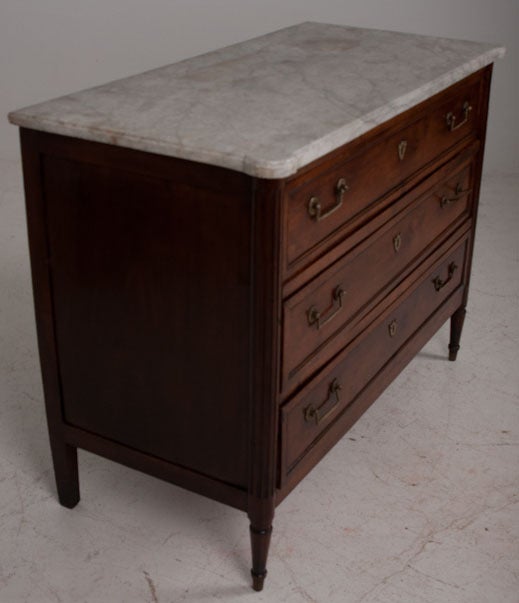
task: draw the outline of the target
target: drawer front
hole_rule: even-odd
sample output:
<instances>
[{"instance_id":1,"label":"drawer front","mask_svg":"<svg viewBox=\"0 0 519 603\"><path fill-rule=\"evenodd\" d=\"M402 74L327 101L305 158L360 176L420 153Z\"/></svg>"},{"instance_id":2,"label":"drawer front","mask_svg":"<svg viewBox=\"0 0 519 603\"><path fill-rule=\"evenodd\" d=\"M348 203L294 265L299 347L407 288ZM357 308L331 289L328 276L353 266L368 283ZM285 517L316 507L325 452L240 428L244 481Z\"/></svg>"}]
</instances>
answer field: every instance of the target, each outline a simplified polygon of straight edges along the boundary
<instances>
[{"instance_id":1,"label":"drawer front","mask_svg":"<svg viewBox=\"0 0 519 603\"><path fill-rule=\"evenodd\" d=\"M282 476L287 475L308 449L315 444L323 433L338 417L377 374L399 349L440 305L464 282L465 262L468 250L467 238L435 263L420 282L404 299L396 302L345 350L334 363L314 379L303 391L281 408L282 448Z\"/></svg>"},{"instance_id":2,"label":"drawer front","mask_svg":"<svg viewBox=\"0 0 519 603\"><path fill-rule=\"evenodd\" d=\"M479 78L470 78L461 85L457 85L395 119L401 125L396 129L388 125L389 134L369 134L352 158L346 151L346 158L330 169L319 167L287 184L286 211L286 266L288 270L300 259L326 241L325 246L333 243L333 234L367 210L375 203L427 164L464 138L477 135L480 114L481 82Z\"/></svg>"},{"instance_id":3,"label":"drawer front","mask_svg":"<svg viewBox=\"0 0 519 603\"><path fill-rule=\"evenodd\" d=\"M452 224L468 215L471 202L471 186L474 166L473 162L451 175L410 204L399 214L284 303L282 390L286 389L300 377L298 373L311 364L311 368L316 368L337 353L348 341L352 327L360 313L367 311L392 288L398 284L399 276L417 258Z\"/></svg>"}]
</instances>

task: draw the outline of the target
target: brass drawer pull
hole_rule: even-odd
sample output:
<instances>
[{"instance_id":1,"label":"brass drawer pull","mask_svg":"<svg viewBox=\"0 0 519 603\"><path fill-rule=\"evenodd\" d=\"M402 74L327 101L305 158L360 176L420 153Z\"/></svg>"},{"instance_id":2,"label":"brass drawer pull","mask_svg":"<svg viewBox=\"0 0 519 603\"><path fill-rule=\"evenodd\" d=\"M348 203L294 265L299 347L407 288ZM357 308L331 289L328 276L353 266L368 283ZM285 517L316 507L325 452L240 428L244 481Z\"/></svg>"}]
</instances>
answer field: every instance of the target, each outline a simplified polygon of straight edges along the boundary
<instances>
[{"instance_id":1,"label":"brass drawer pull","mask_svg":"<svg viewBox=\"0 0 519 603\"><path fill-rule=\"evenodd\" d=\"M388 330L390 337L394 337L396 335L397 329L397 322L396 320L392 320L389 324L388 326Z\"/></svg>"},{"instance_id":2,"label":"brass drawer pull","mask_svg":"<svg viewBox=\"0 0 519 603\"><path fill-rule=\"evenodd\" d=\"M444 281L438 276L433 279L434 288L438 292L451 280L454 274L458 267L454 262L451 262L448 267L448 273L447 277Z\"/></svg>"},{"instance_id":3,"label":"brass drawer pull","mask_svg":"<svg viewBox=\"0 0 519 603\"><path fill-rule=\"evenodd\" d=\"M322 209L319 197L315 196L311 197L308 204L308 215L317 222L319 222L330 216L342 206L344 194L349 188L344 178L340 178L335 187L336 200L334 205L323 213L321 213Z\"/></svg>"},{"instance_id":4,"label":"brass drawer pull","mask_svg":"<svg viewBox=\"0 0 519 603\"><path fill-rule=\"evenodd\" d=\"M337 286L332 293L332 301L333 299L332 308L337 303L338 305L335 310L328 313L324 318L322 314L315 306L311 306L307 313L308 324L311 326L316 325L317 329L319 329L333 319L343 307L343 298L345 294L345 290L341 286Z\"/></svg>"},{"instance_id":5,"label":"brass drawer pull","mask_svg":"<svg viewBox=\"0 0 519 603\"><path fill-rule=\"evenodd\" d=\"M472 189L471 188L463 189L461 183L457 183L454 196L450 197L443 196L440 201L440 207L443 208L454 203L464 196L470 193Z\"/></svg>"},{"instance_id":6,"label":"brass drawer pull","mask_svg":"<svg viewBox=\"0 0 519 603\"><path fill-rule=\"evenodd\" d=\"M312 403L303 410L305 422L315 421L316 425L330 416L330 414L334 412L340 400L339 393L341 386L335 378L329 386L327 398L321 404L317 409ZM320 414L323 410L331 401L333 402L328 411L323 414Z\"/></svg>"},{"instance_id":7,"label":"brass drawer pull","mask_svg":"<svg viewBox=\"0 0 519 603\"><path fill-rule=\"evenodd\" d=\"M472 107L467 100L465 101L462 108L463 112L463 119L456 125L456 117L453 112L449 112L446 116L446 122L448 127L451 132L455 131L461 127L468 122L470 112L472 111Z\"/></svg>"}]
</instances>

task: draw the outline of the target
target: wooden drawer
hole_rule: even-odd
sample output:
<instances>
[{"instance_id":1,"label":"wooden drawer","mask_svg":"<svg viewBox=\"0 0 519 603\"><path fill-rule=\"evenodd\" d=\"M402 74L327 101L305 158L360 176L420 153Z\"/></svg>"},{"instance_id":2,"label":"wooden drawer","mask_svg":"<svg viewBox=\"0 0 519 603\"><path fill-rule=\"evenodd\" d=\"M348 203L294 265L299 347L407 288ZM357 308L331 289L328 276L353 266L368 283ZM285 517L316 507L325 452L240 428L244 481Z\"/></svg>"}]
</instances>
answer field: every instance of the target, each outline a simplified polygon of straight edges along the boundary
<instances>
[{"instance_id":1,"label":"wooden drawer","mask_svg":"<svg viewBox=\"0 0 519 603\"><path fill-rule=\"evenodd\" d=\"M282 449L282 475L287 475L305 452L316 443L324 432L352 402L355 398L383 368L393 356L436 309L442 305L464 281L465 266L468 250L468 241L466 237L447 252L426 272L424 277L407 294L404 298L396 301L354 340L328 368L324 370L307 386L281 409Z\"/></svg>"},{"instance_id":2,"label":"wooden drawer","mask_svg":"<svg viewBox=\"0 0 519 603\"><path fill-rule=\"evenodd\" d=\"M375 203L399 187L414 174L464 138L478 135L480 123L481 87L481 77L477 75L467 79L390 121L381 133L376 130L338 151L329 161L295 178L287 184L285 213L286 249L285 267L288 273L302 259L311 260L315 253L334 243L334 235L355 218L366 212Z\"/></svg>"},{"instance_id":3,"label":"wooden drawer","mask_svg":"<svg viewBox=\"0 0 519 603\"><path fill-rule=\"evenodd\" d=\"M430 186L426 192L409 203L409 195L397 202L405 208L306 286L285 301L283 311L283 347L282 390L287 391L312 370L323 364L343 347L351 336L351 328L360 314L369 311L389 290L397 285L401 276L426 252L445 231L469 215L472 201L471 191L474 168L474 162L464 165L445 179Z\"/></svg>"}]
</instances>

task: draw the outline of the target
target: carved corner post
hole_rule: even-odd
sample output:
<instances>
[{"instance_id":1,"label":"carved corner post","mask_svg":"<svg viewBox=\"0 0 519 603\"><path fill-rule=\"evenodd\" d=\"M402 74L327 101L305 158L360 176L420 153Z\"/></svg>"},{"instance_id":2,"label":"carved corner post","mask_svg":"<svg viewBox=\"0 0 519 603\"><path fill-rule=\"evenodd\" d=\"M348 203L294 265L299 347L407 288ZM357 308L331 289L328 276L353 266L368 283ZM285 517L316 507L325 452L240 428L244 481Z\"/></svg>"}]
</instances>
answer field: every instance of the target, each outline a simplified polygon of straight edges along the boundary
<instances>
[{"instance_id":1,"label":"carved corner post","mask_svg":"<svg viewBox=\"0 0 519 603\"><path fill-rule=\"evenodd\" d=\"M43 187L41 136L36 132L22 128L20 132L24 181L33 291L39 351L46 411L50 443L59 501L64 507L73 508L80 500L79 488L77 449L66 442L63 422L57 352L54 329L54 314L51 283L51 261L47 243L45 201Z\"/></svg>"},{"instance_id":2,"label":"carved corner post","mask_svg":"<svg viewBox=\"0 0 519 603\"><path fill-rule=\"evenodd\" d=\"M464 322L468 297L474 245L476 225L477 221L480 190L483 161L483 155L485 144L490 91L493 68L493 63L485 68L484 76L481 81L481 85L483 88L481 96L482 102L480 107L481 115L481 131L479 132L480 146L477 157L472 178L474 185L472 191L472 208L471 212L472 220L471 235L469 245L468 261L465 267L465 286L462 304L451 317L450 328L449 357L449 361L455 361L460 347L460 340Z\"/></svg>"},{"instance_id":3,"label":"carved corner post","mask_svg":"<svg viewBox=\"0 0 519 603\"><path fill-rule=\"evenodd\" d=\"M251 349L250 400L251 404L250 421L250 468L248 494L248 508L252 553L252 577L254 590L261 591L267 573L266 566L274 516L277 467L279 364L281 309L280 258L281 232L281 199L282 183L274 180L255 180L252 204L251 263L252 280L251 301Z\"/></svg>"}]
</instances>

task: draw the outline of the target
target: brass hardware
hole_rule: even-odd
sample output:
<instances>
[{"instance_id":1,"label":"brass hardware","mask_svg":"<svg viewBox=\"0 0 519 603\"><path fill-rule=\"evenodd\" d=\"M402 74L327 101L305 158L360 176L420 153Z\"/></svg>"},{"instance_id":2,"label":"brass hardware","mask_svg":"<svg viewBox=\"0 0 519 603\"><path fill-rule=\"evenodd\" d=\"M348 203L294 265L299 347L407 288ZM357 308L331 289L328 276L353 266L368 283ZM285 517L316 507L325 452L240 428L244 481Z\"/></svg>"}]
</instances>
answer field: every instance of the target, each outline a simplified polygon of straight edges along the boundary
<instances>
[{"instance_id":1,"label":"brass hardware","mask_svg":"<svg viewBox=\"0 0 519 603\"><path fill-rule=\"evenodd\" d=\"M438 292L451 280L454 274L458 267L454 262L451 262L448 267L448 273L447 277L444 281L438 276L433 279L434 288Z\"/></svg>"},{"instance_id":2,"label":"brass hardware","mask_svg":"<svg viewBox=\"0 0 519 603\"><path fill-rule=\"evenodd\" d=\"M308 406L303 410L305 422L315 421L316 425L327 418L330 414L334 412L340 400L339 395L339 391L341 390L341 386L335 378L329 386L327 398L317 408L312 404ZM322 415L320 414L323 409L333 398L336 398L330 409Z\"/></svg>"},{"instance_id":3,"label":"brass hardware","mask_svg":"<svg viewBox=\"0 0 519 603\"><path fill-rule=\"evenodd\" d=\"M322 209L319 197L315 196L311 197L308 203L308 215L317 222L321 221L330 216L342 206L344 194L349 188L344 178L340 178L337 182L335 188L335 192L336 200L334 205L323 213L321 213Z\"/></svg>"},{"instance_id":4,"label":"brass hardware","mask_svg":"<svg viewBox=\"0 0 519 603\"><path fill-rule=\"evenodd\" d=\"M397 252L398 252L401 246L402 242L402 240L401 233L398 233L393 239L393 243L394 251Z\"/></svg>"},{"instance_id":5,"label":"brass hardware","mask_svg":"<svg viewBox=\"0 0 519 603\"><path fill-rule=\"evenodd\" d=\"M468 120L470 111L472 111L472 107L467 100L465 101L462 108L463 112L463 119L456 125L456 117L453 112L449 112L446 116L446 121L449 131L453 132L463 126Z\"/></svg>"},{"instance_id":6,"label":"brass hardware","mask_svg":"<svg viewBox=\"0 0 519 603\"><path fill-rule=\"evenodd\" d=\"M453 197L449 197L443 196L440 200L440 207L443 208L458 201L461 197L470 193L472 189L471 188L463 189L461 183L457 183L455 190L455 193Z\"/></svg>"},{"instance_id":7,"label":"brass hardware","mask_svg":"<svg viewBox=\"0 0 519 603\"><path fill-rule=\"evenodd\" d=\"M316 324L318 330L336 316L343 306L343 297L345 294L345 290L341 286L337 286L332 293L332 307L338 302L338 306L333 312L329 312L327 316L323 317L322 313L313 305L307 312L308 325L312 326Z\"/></svg>"},{"instance_id":8,"label":"brass hardware","mask_svg":"<svg viewBox=\"0 0 519 603\"><path fill-rule=\"evenodd\" d=\"M398 145L398 155L401 162L404 158L406 152L407 146L407 140L401 140L399 144Z\"/></svg>"},{"instance_id":9,"label":"brass hardware","mask_svg":"<svg viewBox=\"0 0 519 603\"><path fill-rule=\"evenodd\" d=\"M388 325L388 330L390 337L394 337L397 331L397 322L398 321L394 320Z\"/></svg>"}]
</instances>

